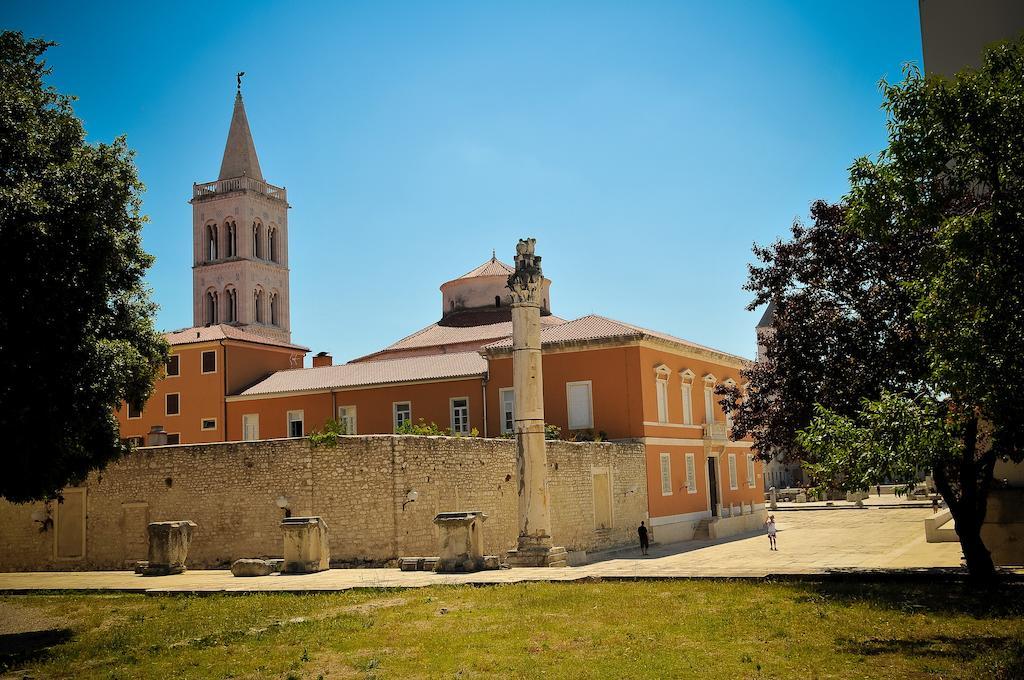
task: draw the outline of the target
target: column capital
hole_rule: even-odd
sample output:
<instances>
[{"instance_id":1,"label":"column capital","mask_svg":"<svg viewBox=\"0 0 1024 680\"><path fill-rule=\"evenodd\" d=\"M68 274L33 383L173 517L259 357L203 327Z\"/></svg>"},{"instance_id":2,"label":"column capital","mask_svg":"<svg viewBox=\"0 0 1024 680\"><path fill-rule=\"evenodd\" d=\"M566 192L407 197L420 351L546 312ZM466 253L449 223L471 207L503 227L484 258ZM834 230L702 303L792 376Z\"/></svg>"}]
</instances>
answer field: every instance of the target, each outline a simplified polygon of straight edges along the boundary
<instances>
[{"instance_id":1,"label":"column capital","mask_svg":"<svg viewBox=\"0 0 1024 680\"><path fill-rule=\"evenodd\" d=\"M540 256L535 255L535 238L520 239L516 247L515 266L515 271L509 276L507 286L511 293L512 306L540 306L539 292L543 281Z\"/></svg>"}]
</instances>

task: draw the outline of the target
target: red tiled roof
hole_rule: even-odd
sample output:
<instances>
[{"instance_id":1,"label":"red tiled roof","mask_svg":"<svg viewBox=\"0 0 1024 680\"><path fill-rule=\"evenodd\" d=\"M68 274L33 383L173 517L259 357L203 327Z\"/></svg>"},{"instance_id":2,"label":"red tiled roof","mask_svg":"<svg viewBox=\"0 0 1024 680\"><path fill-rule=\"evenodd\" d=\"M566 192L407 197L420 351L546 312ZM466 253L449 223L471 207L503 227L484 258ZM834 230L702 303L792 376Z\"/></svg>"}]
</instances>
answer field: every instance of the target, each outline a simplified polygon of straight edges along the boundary
<instances>
[{"instance_id":1,"label":"red tiled roof","mask_svg":"<svg viewBox=\"0 0 1024 680\"><path fill-rule=\"evenodd\" d=\"M367 358L390 351L441 346L473 342L483 343L512 336L511 320L505 322L474 326L444 326L434 323L366 357ZM566 323L564 319L553 316L541 316L542 327Z\"/></svg>"},{"instance_id":2,"label":"red tiled roof","mask_svg":"<svg viewBox=\"0 0 1024 680\"><path fill-rule=\"evenodd\" d=\"M488 365L477 351L342 364L333 366L285 370L279 371L242 392L240 396L271 395L278 393L304 391L320 391L333 389L427 380L437 380L483 376Z\"/></svg>"},{"instance_id":3,"label":"red tiled roof","mask_svg":"<svg viewBox=\"0 0 1024 680\"><path fill-rule=\"evenodd\" d=\"M598 315L589 315L556 325L542 328L541 333L542 346L576 343L594 340L637 340L647 337L663 340L674 344L678 344L727 356L739 361L747 361L747 359L673 336ZM510 337L483 346L483 350L493 349L498 350L510 348L512 343Z\"/></svg>"},{"instance_id":4,"label":"red tiled roof","mask_svg":"<svg viewBox=\"0 0 1024 680\"><path fill-rule=\"evenodd\" d=\"M491 259L472 270L461 276L457 280L477 277L492 276L507 276L515 272L515 268L500 261L493 257Z\"/></svg>"},{"instance_id":5,"label":"red tiled roof","mask_svg":"<svg viewBox=\"0 0 1024 680\"><path fill-rule=\"evenodd\" d=\"M216 325L193 327L165 333L165 337L170 345L175 346L223 340L227 339L286 348L304 352L310 351L308 348L267 337L226 324L216 324Z\"/></svg>"}]
</instances>

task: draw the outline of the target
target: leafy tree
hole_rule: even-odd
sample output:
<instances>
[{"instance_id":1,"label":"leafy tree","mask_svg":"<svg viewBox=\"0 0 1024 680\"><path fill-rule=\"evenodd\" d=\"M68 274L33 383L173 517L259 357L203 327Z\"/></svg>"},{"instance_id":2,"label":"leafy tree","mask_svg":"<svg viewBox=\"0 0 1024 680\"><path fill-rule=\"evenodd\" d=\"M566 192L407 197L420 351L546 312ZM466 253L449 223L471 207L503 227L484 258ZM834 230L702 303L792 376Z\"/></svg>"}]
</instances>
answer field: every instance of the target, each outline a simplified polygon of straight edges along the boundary
<instances>
[{"instance_id":1,"label":"leafy tree","mask_svg":"<svg viewBox=\"0 0 1024 680\"><path fill-rule=\"evenodd\" d=\"M918 470L928 466L952 513L970 573L982 579L994 575L991 557L979 537L997 457L1021 461L1024 409L1019 393L1024 378L1024 57L1024 40L999 45L987 52L981 69L961 72L954 80L928 77L909 67L901 84L882 83L890 142L876 160L858 159L850 170L851 190L841 205L814 204L812 226L794 225L792 241L754 249L763 265L752 267L747 289L756 293L752 307L772 300L777 306L774 329L765 336L766 360L746 372L753 390L745 401L735 390L723 390L723 405L733 411L736 434L752 434L761 451L786 451L812 463L812 469L850 489L889 477L909 484Z\"/></svg>"},{"instance_id":2,"label":"leafy tree","mask_svg":"<svg viewBox=\"0 0 1024 680\"><path fill-rule=\"evenodd\" d=\"M141 248L141 194L143 190L124 137L109 144L87 144L82 124L72 111L72 99L42 82L49 71L41 57L52 44L38 39L26 40L19 31L0 34L0 261L0 286L5 298L0 310L0 446L0 495L16 502L53 496L124 452L113 410L124 401L141 404L149 397L155 377L166 358L166 343L153 327L154 307L142 278L153 259Z\"/></svg>"}]
</instances>

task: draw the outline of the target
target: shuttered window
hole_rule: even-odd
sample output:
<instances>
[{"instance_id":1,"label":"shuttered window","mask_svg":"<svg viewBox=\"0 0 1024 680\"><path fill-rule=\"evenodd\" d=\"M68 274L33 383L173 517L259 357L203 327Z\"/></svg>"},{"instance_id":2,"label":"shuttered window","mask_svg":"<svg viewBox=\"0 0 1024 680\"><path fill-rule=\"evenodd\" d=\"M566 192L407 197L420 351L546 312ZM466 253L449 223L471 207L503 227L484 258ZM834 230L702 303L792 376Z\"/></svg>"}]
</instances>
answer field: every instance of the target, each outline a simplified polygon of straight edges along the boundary
<instances>
[{"instance_id":1,"label":"shuttered window","mask_svg":"<svg viewBox=\"0 0 1024 680\"><path fill-rule=\"evenodd\" d=\"M593 428L592 402L591 385L590 381L567 383L568 419L569 430Z\"/></svg>"},{"instance_id":2,"label":"shuttered window","mask_svg":"<svg viewBox=\"0 0 1024 680\"><path fill-rule=\"evenodd\" d=\"M668 423L668 384L666 380L659 379L656 382L657 392L658 421L661 423Z\"/></svg>"},{"instance_id":3,"label":"shuttered window","mask_svg":"<svg viewBox=\"0 0 1024 680\"><path fill-rule=\"evenodd\" d=\"M738 488L737 473L735 454L728 454L728 464L730 485L730 489L734 490Z\"/></svg>"},{"instance_id":4,"label":"shuttered window","mask_svg":"<svg viewBox=\"0 0 1024 680\"><path fill-rule=\"evenodd\" d=\"M755 464L753 455L747 453L747 476L748 486L752 489L755 485Z\"/></svg>"},{"instance_id":5,"label":"shuttered window","mask_svg":"<svg viewBox=\"0 0 1024 680\"><path fill-rule=\"evenodd\" d=\"M683 418L682 422L687 425L692 424L692 385L688 384L683 384L682 389Z\"/></svg>"},{"instance_id":6,"label":"shuttered window","mask_svg":"<svg viewBox=\"0 0 1024 680\"><path fill-rule=\"evenodd\" d=\"M685 456L686 471L687 491L690 495L696 493L697 485L696 487L695 464L695 457L693 453L686 453Z\"/></svg>"},{"instance_id":7,"label":"shuttered window","mask_svg":"<svg viewBox=\"0 0 1024 680\"><path fill-rule=\"evenodd\" d=\"M666 453L660 453L662 496L672 495L671 469L670 454Z\"/></svg>"}]
</instances>

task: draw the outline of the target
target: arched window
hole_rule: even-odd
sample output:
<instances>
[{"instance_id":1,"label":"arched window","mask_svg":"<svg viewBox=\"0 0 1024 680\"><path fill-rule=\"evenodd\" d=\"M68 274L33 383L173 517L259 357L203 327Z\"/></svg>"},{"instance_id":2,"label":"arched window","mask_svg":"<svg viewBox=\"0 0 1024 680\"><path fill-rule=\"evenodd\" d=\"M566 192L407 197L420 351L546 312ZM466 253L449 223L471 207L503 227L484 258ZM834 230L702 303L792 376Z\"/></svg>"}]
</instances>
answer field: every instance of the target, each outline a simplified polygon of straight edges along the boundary
<instances>
[{"instance_id":1,"label":"arched window","mask_svg":"<svg viewBox=\"0 0 1024 680\"><path fill-rule=\"evenodd\" d=\"M263 295L262 290L256 289L254 292L254 296L253 300L254 304L254 321L257 323L263 323L263 313L262 309L263 301Z\"/></svg>"},{"instance_id":2,"label":"arched window","mask_svg":"<svg viewBox=\"0 0 1024 680\"><path fill-rule=\"evenodd\" d=\"M253 256L256 258L262 258L263 256L261 238L261 226L258 222L254 222L252 230L253 238Z\"/></svg>"},{"instance_id":3,"label":"arched window","mask_svg":"<svg viewBox=\"0 0 1024 680\"><path fill-rule=\"evenodd\" d=\"M496 295L494 299L495 301L495 307L500 307L500 296Z\"/></svg>"},{"instance_id":4,"label":"arched window","mask_svg":"<svg viewBox=\"0 0 1024 680\"><path fill-rule=\"evenodd\" d=\"M211 290L207 292L206 305L206 321L207 325L210 325L218 323L218 296L216 292Z\"/></svg>"},{"instance_id":5,"label":"arched window","mask_svg":"<svg viewBox=\"0 0 1024 680\"><path fill-rule=\"evenodd\" d=\"M226 257L232 257L237 256L237 231L235 222L233 221L228 223L226 221L225 226L227 236Z\"/></svg>"},{"instance_id":6,"label":"arched window","mask_svg":"<svg viewBox=\"0 0 1024 680\"><path fill-rule=\"evenodd\" d=\"M226 321L230 323L238 321L237 312L237 291L233 288L229 288L225 290L226 312Z\"/></svg>"},{"instance_id":7,"label":"arched window","mask_svg":"<svg viewBox=\"0 0 1024 680\"><path fill-rule=\"evenodd\" d=\"M275 326L279 325L278 316L278 297L276 293L271 293L269 299L270 323Z\"/></svg>"},{"instance_id":8,"label":"arched window","mask_svg":"<svg viewBox=\"0 0 1024 680\"><path fill-rule=\"evenodd\" d=\"M277 229L272 227L268 229L268 236L267 240L268 244L268 255L270 260L274 262L278 261L277 245L276 241Z\"/></svg>"},{"instance_id":9,"label":"arched window","mask_svg":"<svg viewBox=\"0 0 1024 680\"><path fill-rule=\"evenodd\" d=\"M218 229L216 225L207 225L207 256L209 262L218 259Z\"/></svg>"}]
</instances>

